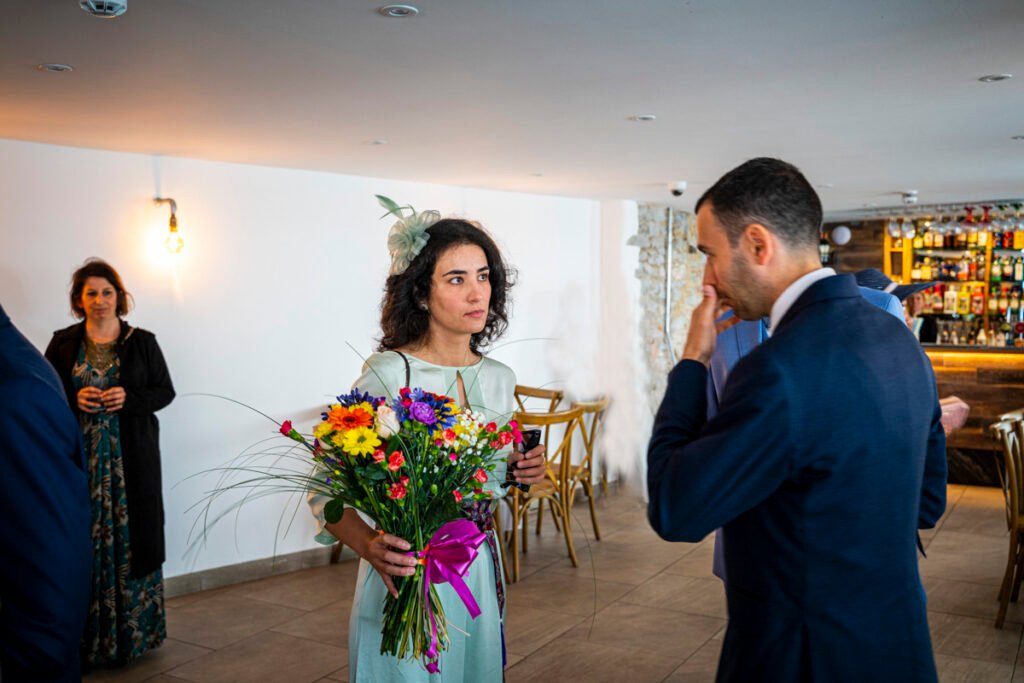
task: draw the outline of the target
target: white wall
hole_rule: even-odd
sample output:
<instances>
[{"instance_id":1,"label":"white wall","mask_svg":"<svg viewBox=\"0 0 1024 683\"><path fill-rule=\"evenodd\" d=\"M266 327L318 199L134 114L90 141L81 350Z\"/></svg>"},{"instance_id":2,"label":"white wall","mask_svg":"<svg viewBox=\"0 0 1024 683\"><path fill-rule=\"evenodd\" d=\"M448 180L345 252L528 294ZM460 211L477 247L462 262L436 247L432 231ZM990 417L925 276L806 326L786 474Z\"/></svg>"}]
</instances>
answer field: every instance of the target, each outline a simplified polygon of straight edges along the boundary
<instances>
[{"instance_id":1,"label":"white wall","mask_svg":"<svg viewBox=\"0 0 1024 683\"><path fill-rule=\"evenodd\" d=\"M207 391L243 401L276 417L310 426L324 402L350 386L377 333L379 298L388 262L384 238L391 221L382 221L373 194L386 194L400 202L479 220L493 234L519 272L511 328L494 356L515 368L522 383L540 385L566 379L580 367L593 367L598 313L601 206L596 201L507 193L291 170L87 150L0 140L0 301L17 326L42 350L55 330L71 323L66 292L72 271L88 256L106 257L120 271L138 306L128 320L157 334L180 397L160 414L168 549L167 576L313 547L312 521L301 503L292 530L275 544L275 527L287 499L276 497L250 502L237 520L214 528L204 549L192 560L183 560L188 532L197 515L186 511L213 482L185 478L226 461L274 431L273 425L251 412L224 401L184 394ZM176 198L185 251L173 258L162 248L169 210L150 201L155 194ZM516 341L550 337L560 341Z\"/></svg>"}]
</instances>

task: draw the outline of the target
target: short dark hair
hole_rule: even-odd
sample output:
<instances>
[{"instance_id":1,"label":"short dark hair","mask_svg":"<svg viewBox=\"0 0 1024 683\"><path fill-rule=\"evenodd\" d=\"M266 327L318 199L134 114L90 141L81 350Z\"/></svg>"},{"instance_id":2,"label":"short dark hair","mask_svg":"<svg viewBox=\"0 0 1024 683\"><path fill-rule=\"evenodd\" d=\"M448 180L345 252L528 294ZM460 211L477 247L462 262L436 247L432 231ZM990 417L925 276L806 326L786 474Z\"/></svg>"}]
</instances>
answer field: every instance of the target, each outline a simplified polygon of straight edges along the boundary
<instances>
[{"instance_id":1,"label":"short dark hair","mask_svg":"<svg viewBox=\"0 0 1024 683\"><path fill-rule=\"evenodd\" d=\"M119 318L124 317L132 307L133 301L129 292L125 289L122 279L114 268L105 261L99 258L94 257L89 259L73 273L70 290L70 300L71 310L74 316L79 319L85 319L85 312L81 303L81 299L86 280L91 277L105 278L115 289L117 293L117 300L116 313Z\"/></svg>"},{"instance_id":2,"label":"short dark hair","mask_svg":"<svg viewBox=\"0 0 1024 683\"><path fill-rule=\"evenodd\" d=\"M501 336L507 328L510 303L509 291L514 283L514 271L505 263L495 242L481 227L463 219L441 219L428 229L429 239L424 247L404 272L388 276L381 308L381 324L382 334L378 347L379 351L391 350L422 341L429 330L430 313L421 306L429 299L434 271L438 258L449 249L461 245L476 245L482 249L487 260L491 290L487 321L482 331L471 336L470 348L475 353Z\"/></svg>"},{"instance_id":3,"label":"short dark hair","mask_svg":"<svg viewBox=\"0 0 1024 683\"><path fill-rule=\"evenodd\" d=\"M755 158L729 171L701 196L695 207L696 213L706 201L712 205L714 214L725 230L732 246L736 245L746 226L752 223L760 223L782 239L787 245L798 248L816 248L820 240L823 213L819 197L802 173L792 164L773 158Z\"/></svg>"}]
</instances>

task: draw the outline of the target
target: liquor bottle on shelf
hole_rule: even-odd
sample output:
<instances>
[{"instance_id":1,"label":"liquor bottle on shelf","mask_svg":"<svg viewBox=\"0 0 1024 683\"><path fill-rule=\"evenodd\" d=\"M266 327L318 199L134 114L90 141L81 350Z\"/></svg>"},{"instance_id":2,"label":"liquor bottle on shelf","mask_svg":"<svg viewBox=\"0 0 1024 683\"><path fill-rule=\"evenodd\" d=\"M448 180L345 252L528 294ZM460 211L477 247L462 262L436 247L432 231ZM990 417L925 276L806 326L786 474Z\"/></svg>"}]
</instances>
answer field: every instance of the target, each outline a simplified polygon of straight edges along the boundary
<instances>
[{"instance_id":1,"label":"liquor bottle on shelf","mask_svg":"<svg viewBox=\"0 0 1024 683\"><path fill-rule=\"evenodd\" d=\"M922 249L924 246L924 240L921 231L918 231L914 236L912 245L914 249Z\"/></svg>"},{"instance_id":2,"label":"liquor bottle on shelf","mask_svg":"<svg viewBox=\"0 0 1024 683\"><path fill-rule=\"evenodd\" d=\"M955 314L957 305L958 295L957 287L954 285L949 285L944 293L943 313L949 315Z\"/></svg>"},{"instance_id":3,"label":"liquor bottle on shelf","mask_svg":"<svg viewBox=\"0 0 1024 683\"><path fill-rule=\"evenodd\" d=\"M1021 307L1018 311L1018 318L1014 325L1013 332L1014 337L1013 344L1016 347L1024 347L1024 307Z\"/></svg>"},{"instance_id":4,"label":"liquor bottle on shelf","mask_svg":"<svg viewBox=\"0 0 1024 683\"><path fill-rule=\"evenodd\" d=\"M980 327L976 336L976 344L980 346L988 346L988 335L983 327Z\"/></svg>"},{"instance_id":5,"label":"liquor bottle on shelf","mask_svg":"<svg viewBox=\"0 0 1024 683\"><path fill-rule=\"evenodd\" d=\"M1002 267L998 257L993 257L992 263L991 274L991 282L1001 282L1002 278Z\"/></svg>"},{"instance_id":6,"label":"liquor bottle on shelf","mask_svg":"<svg viewBox=\"0 0 1024 683\"><path fill-rule=\"evenodd\" d=\"M977 270L976 279L983 282L986 281L987 273L985 263L985 255L983 251L976 256Z\"/></svg>"},{"instance_id":7,"label":"liquor bottle on shelf","mask_svg":"<svg viewBox=\"0 0 1024 683\"><path fill-rule=\"evenodd\" d=\"M1018 221L1017 229L1013 232L1012 248L1015 249L1020 250L1024 249L1024 222Z\"/></svg>"},{"instance_id":8,"label":"liquor bottle on shelf","mask_svg":"<svg viewBox=\"0 0 1024 683\"><path fill-rule=\"evenodd\" d=\"M1014 232L1008 230L1004 232L1002 243L1002 248L1007 249L1012 249L1015 241Z\"/></svg>"},{"instance_id":9,"label":"liquor bottle on shelf","mask_svg":"<svg viewBox=\"0 0 1024 683\"><path fill-rule=\"evenodd\" d=\"M976 258L970 257L968 260L968 281L975 281L980 279L978 272L978 264Z\"/></svg>"},{"instance_id":10,"label":"liquor bottle on shelf","mask_svg":"<svg viewBox=\"0 0 1024 683\"><path fill-rule=\"evenodd\" d=\"M998 310L999 302L999 288L995 286L991 286L990 293L987 306L989 317L993 318L998 315L999 309Z\"/></svg>"},{"instance_id":11,"label":"liquor bottle on shelf","mask_svg":"<svg viewBox=\"0 0 1024 683\"><path fill-rule=\"evenodd\" d=\"M971 296L967 285L963 285L960 289L957 295L956 313L961 316L969 314L971 309Z\"/></svg>"},{"instance_id":12,"label":"liquor bottle on shelf","mask_svg":"<svg viewBox=\"0 0 1024 683\"><path fill-rule=\"evenodd\" d=\"M1002 258L1002 280L1007 281L1013 280L1013 263L1010 257L1007 256Z\"/></svg>"},{"instance_id":13,"label":"liquor bottle on shelf","mask_svg":"<svg viewBox=\"0 0 1024 683\"><path fill-rule=\"evenodd\" d=\"M917 281L921 280L922 266L920 261L915 260L911 270L911 281Z\"/></svg>"},{"instance_id":14,"label":"liquor bottle on shelf","mask_svg":"<svg viewBox=\"0 0 1024 683\"><path fill-rule=\"evenodd\" d=\"M1016 286L1011 289L1008 301L1008 310L1007 317L1012 317L1011 311L1019 311L1021 307L1021 288Z\"/></svg>"},{"instance_id":15,"label":"liquor bottle on shelf","mask_svg":"<svg viewBox=\"0 0 1024 683\"><path fill-rule=\"evenodd\" d=\"M925 257L920 271L920 278L925 281L929 281L933 279L933 274L932 262L930 257Z\"/></svg>"},{"instance_id":16,"label":"liquor bottle on shelf","mask_svg":"<svg viewBox=\"0 0 1024 683\"><path fill-rule=\"evenodd\" d=\"M977 244L978 248L985 248L989 240L990 235L986 229L978 233Z\"/></svg>"},{"instance_id":17,"label":"liquor bottle on shelf","mask_svg":"<svg viewBox=\"0 0 1024 683\"><path fill-rule=\"evenodd\" d=\"M998 306L999 315L1005 318L1007 317L1009 305L1009 295L1008 288L1005 284L1000 290Z\"/></svg>"},{"instance_id":18,"label":"liquor bottle on shelf","mask_svg":"<svg viewBox=\"0 0 1024 683\"><path fill-rule=\"evenodd\" d=\"M977 316L981 316L985 313L984 293L983 286L980 285L975 286L971 295L971 313Z\"/></svg>"},{"instance_id":19,"label":"liquor bottle on shelf","mask_svg":"<svg viewBox=\"0 0 1024 683\"><path fill-rule=\"evenodd\" d=\"M1016 282L1024 281L1024 258L1018 256L1014 263L1013 278Z\"/></svg>"}]
</instances>

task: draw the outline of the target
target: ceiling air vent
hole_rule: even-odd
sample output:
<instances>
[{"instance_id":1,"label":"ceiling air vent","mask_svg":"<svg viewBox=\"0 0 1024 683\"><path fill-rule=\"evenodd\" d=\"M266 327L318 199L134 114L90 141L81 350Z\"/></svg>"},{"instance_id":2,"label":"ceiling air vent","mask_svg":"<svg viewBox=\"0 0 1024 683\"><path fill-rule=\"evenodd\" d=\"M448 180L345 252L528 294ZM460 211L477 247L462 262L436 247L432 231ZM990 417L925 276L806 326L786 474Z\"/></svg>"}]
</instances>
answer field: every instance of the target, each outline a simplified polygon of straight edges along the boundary
<instances>
[{"instance_id":1,"label":"ceiling air vent","mask_svg":"<svg viewBox=\"0 0 1024 683\"><path fill-rule=\"evenodd\" d=\"M99 18L110 19L118 17L124 14L127 8L127 0L80 0L79 3L82 9L94 16Z\"/></svg>"}]
</instances>

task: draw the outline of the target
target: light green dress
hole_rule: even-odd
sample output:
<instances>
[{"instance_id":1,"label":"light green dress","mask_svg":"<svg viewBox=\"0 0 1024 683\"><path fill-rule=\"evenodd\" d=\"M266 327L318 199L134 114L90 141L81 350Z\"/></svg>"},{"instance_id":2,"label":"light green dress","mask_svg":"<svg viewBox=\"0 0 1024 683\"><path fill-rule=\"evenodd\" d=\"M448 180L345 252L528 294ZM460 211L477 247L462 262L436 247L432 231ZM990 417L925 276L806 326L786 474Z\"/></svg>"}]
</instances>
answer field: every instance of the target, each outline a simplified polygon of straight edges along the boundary
<instances>
[{"instance_id":1,"label":"light green dress","mask_svg":"<svg viewBox=\"0 0 1024 683\"><path fill-rule=\"evenodd\" d=\"M496 583L503 580L499 572L496 577L495 562L490 545L484 542L465 579L481 610L477 619L471 619L463 603L448 583L436 587L448 621L450 646L439 655L440 675L428 673L420 661L401 660L380 654L382 615L386 590L378 574L364 559L360 562L349 631L349 679L353 682L396 682L400 681L488 683L503 680L502 613L497 599ZM514 409L515 375L511 369L499 362L485 357L477 364L465 367L438 366L406 354L410 365L410 387L458 398L457 377L461 373L468 403L473 410L502 425L509 420ZM406 368L401 356L393 351L371 355L354 387L371 394L393 397L406 382ZM311 496L310 503L319 525L316 541L331 545L337 540L324 529L323 507L327 499L322 496ZM506 468L504 460L484 486L495 493L495 504L505 491L499 484L504 481Z\"/></svg>"}]
</instances>

